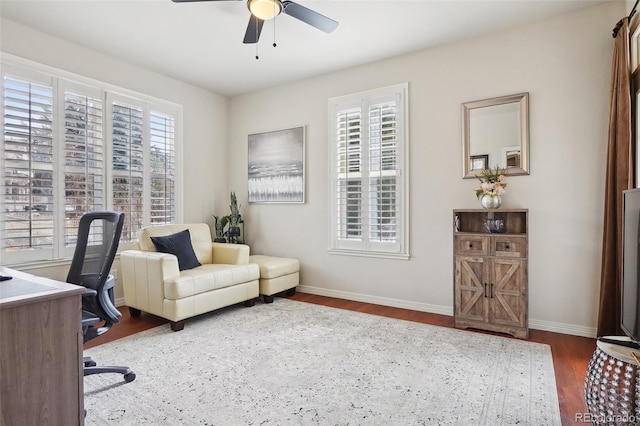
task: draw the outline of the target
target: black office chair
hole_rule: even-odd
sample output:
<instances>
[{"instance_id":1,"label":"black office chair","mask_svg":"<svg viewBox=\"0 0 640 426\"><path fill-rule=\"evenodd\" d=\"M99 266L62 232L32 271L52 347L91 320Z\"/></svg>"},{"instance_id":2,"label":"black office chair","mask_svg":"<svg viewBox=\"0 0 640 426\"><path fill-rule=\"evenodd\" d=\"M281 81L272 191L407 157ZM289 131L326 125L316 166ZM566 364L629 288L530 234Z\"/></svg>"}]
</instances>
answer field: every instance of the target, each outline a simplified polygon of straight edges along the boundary
<instances>
[{"instance_id":1,"label":"black office chair","mask_svg":"<svg viewBox=\"0 0 640 426\"><path fill-rule=\"evenodd\" d=\"M84 343L107 332L114 324L118 323L121 316L114 303L114 293L115 277L110 272L117 250L124 220L124 212L89 212L82 216L79 223L77 242L69 272L66 281L73 284L83 286L87 289L82 298L82 327L84 339ZM84 357L84 375L104 373L116 373L123 374L125 382L132 382L137 375L127 367L111 366L99 366L89 357Z\"/></svg>"}]
</instances>

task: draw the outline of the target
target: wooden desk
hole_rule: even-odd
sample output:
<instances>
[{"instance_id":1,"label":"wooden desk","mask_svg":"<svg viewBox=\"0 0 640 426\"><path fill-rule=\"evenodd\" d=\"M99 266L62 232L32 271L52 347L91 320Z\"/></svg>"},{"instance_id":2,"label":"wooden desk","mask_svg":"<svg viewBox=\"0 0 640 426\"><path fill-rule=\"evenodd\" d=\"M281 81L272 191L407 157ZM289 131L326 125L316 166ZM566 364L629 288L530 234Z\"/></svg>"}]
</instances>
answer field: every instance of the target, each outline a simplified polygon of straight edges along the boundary
<instances>
[{"instance_id":1,"label":"wooden desk","mask_svg":"<svg viewBox=\"0 0 640 426\"><path fill-rule=\"evenodd\" d=\"M0 281L0 425L38 426L49 425L80 425L84 424L81 311L81 296L84 291L83 287L35 276L0 266L0 274L14 276L10 281Z\"/></svg>"}]
</instances>

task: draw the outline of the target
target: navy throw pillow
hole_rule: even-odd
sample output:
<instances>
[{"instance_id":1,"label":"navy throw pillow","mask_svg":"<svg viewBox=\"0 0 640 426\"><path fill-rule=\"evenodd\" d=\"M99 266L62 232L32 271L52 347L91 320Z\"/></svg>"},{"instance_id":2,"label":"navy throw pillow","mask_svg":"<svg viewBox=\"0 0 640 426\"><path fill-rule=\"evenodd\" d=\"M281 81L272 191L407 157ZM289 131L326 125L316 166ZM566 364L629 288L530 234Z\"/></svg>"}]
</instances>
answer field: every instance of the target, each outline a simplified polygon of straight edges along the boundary
<instances>
[{"instance_id":1,"label":"navy throw pillow","mask_svg":"<svg viewBox=\"0 0 640 426\"><path fill-rule=\"evenodd\" d=\"M201 265L196 256L191 243L190 233L188 229L171 235L165 236L150 237L157 251L174 255L177 257L180 271L194 268Z\"/></svg>"}]
</instances>

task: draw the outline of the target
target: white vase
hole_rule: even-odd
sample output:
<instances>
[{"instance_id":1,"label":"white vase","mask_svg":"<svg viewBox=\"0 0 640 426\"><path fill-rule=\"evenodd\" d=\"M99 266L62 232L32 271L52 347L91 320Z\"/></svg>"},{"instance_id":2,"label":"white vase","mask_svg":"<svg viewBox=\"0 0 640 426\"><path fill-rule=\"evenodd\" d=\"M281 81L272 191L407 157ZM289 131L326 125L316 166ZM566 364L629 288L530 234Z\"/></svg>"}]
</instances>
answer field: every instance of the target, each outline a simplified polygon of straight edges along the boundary
<instances>
[{"instance_id":1,"label":"white vase","mask_svg":"<svg viewBox=\"0 0 640 426\"><path fill-rule=\"evenodd\" d=\"M483 208L488 209L496 209L500 207L501 203L501 197L497 195L490 195L486 194L481 197L481 204Z\"/></svg>"}]
</instances>

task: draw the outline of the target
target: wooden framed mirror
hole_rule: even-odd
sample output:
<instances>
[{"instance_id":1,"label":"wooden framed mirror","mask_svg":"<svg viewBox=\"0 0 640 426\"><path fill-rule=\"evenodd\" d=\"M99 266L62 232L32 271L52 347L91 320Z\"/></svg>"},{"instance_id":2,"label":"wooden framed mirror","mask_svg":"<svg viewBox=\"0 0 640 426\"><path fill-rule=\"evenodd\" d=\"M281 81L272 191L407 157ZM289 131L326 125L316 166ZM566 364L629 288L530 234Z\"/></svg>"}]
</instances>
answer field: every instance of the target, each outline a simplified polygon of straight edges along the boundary
<instances>
[{"instance_id":1,"label":"wooden framed mirror","mask_svg":"<svg viewBox=\"0 0 640 426\"><path fill-rule=\"evenodd\" d=\"M521 93L513 95L463 103L463 178L474 178L479 175L484 168L493 168L498 166L507 170L507 175L529 175L529 134L528 93Z\"/></svg>"}]
</instances>

